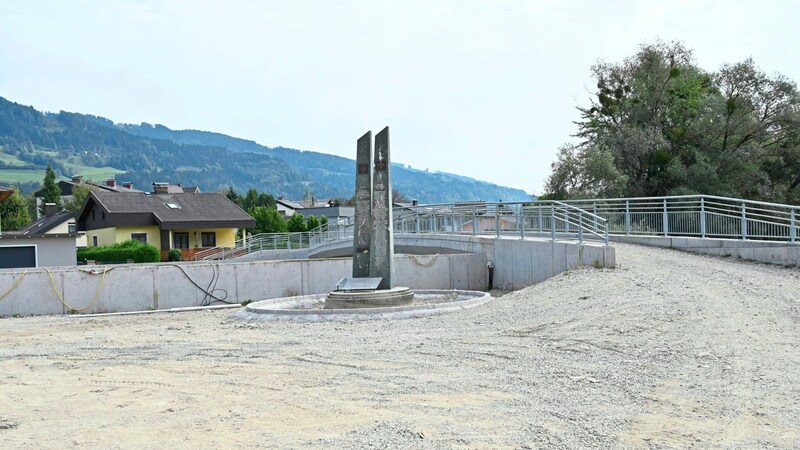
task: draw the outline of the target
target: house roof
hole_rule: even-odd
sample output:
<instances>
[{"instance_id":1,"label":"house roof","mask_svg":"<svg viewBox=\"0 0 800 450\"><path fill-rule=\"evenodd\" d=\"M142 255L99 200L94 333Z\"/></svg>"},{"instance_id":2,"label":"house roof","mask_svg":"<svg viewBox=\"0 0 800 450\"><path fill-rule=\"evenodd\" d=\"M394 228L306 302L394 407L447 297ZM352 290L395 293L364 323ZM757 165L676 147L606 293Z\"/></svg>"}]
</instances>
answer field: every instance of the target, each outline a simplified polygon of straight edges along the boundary
<instances>
[{"instance_id":1,"label":"house roof","mask_svg":"<svg viewBox=\"0 0 800 450\"><path fill-rule=\"evenodd\" d=\"M0 202L4 201L14 193L13 189L3 188L5 187L0 187Z\"/></svg>"},{"instance_id":2,"label":"house roof","mask_svg":"<svg viewBox=\"0 0 800 450\"><path fill-rule=\"evenodd\" d=\"M279 198L280 199L276 199L276 203L281 204L289 208L296 210L300 209L313 208L330 207L333 203L333 199L317 199L313 198L309 200L300 200L298 201Z\"/></svg>"},{"instance_id":3,"label":"house roof","mask_svg":"<svg viewBox=\"0 0 800 450\"><path fill-rule=\"evenodd\" d=\"M64 210L50 216L43 216L20 230L14 232L14 233L27 235L38 234L43 234L71 219L76 217L77 213Z\"/></svg>"},{"instance_id":4,"label":"house roof","mask_svg":"<svg viewBox=\"0 0 800 450\"><path fill-rule=\"evenodd\" d=\"M79 220L85 220L94 202L111 215L117 214L134 215L151 214L155 222L165 229L192 227L237 227L242 228L255 226L255 220L238 206L219 193L188 193L166 194L133 193L129 195L118 195L108 192L91 192L79 216Z\"/></svg>"},{"instance_id":5,"label":"house roof","mask_svg":"<svg viewBox=\"0 0 800 450\"><path fill-rule=\"evenodd\" d=\"M59 187L62 196L71 195L74 187L79 186L86 187L90 189L95 189L103 191L130 193L137 193L142 191L132 188L128 188L118 184L114 186L110 186L106 184L93 182L85 180L78 182L67 180L60 180L57 184ZM35 197L43 197L43 189L39 189L34 194Z\"/></svg>"}]
</instances>

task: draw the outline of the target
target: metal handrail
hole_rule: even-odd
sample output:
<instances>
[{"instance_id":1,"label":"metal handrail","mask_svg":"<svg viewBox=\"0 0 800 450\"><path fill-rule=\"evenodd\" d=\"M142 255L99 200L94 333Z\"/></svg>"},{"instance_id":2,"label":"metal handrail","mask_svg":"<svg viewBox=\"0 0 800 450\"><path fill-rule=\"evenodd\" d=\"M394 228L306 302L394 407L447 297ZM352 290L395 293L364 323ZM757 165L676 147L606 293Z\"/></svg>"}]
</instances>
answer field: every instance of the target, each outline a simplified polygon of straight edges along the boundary
<instances>
[{"instance_id":1,"label":"metal handrail","mask_svg":"<svg viewBox=\"0 0 800 450\"><path fill-rule=\"evenodd\" d=\"M262 233L238 240L234 242L196 252L194 256L194 261L215 260L226 259L245 255L255 251L280 250L291 250L309 248L320 244L345 238L352 237L352 221L348 218L333 220L310 231L304 232Z\"/></svg>"},{"instance_id":2,"label":"metal handrail","mask_svg":"<svg viewBox=\"0 0 800 450\"><path fill-rule=\"evenodd\" d=\"M608 222L606 218L576 206L553 200L538 200L525 202L476 202L465 204L443 204L423 205L395 208L395 231L401 233L441 233L507 236L516 236L523 238L530 236L548 236L553 240L560 238L582 240L593 237L608 243Z\"/></svg>"},{"instance_id":3,"label":"metal handrail","mask_svg":"<svg viewBox=\"0 0 800 450\"><path fill-rule=\"evenodd\" d=\"M447 203L417 205L393 209L395 233L440 233L526 237L548 237L552 239L600 239L607 245L610 237L623 235L750 239L796 242L799 206L707 195L676 196L567 200L540 200L524 202L474 202L459 204ZM353 225L350 219L339 219L306 233L272 233L253 236L245 242L241 240L227 246L197 252L196 259L223 259L256 251L285 250L314 247L341 239L352 239Z\"/></svg>"},{"instance_id":4,"label":"metal handrail","mask_svg":"<svg viewBox=\"0 0 800 450\"><path fill-rule=\"evenodd\" d=\"M568 200L563 202L581 208L590 210L608 219L611 235L654 235L670 237L706 237L740 239L753 239L777 241L796 242L798 206L785 204L707 195L675 196L602 199Z\"/></svg>"}]
</instances>

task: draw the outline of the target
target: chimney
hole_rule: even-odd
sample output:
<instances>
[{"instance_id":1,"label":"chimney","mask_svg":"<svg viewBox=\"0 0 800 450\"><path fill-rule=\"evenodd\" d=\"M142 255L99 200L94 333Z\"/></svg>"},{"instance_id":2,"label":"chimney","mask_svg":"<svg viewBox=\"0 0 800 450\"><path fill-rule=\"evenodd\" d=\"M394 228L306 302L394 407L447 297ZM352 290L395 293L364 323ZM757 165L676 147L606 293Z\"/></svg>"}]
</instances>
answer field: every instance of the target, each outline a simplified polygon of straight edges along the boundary
<instances>
[{"instance_id":1,"label":"chimney","mask_svg":"<svg viewBox=\"0 0 800 450\"><path fill-rule=\"evenodd\" d=\"M412 206L418 206L418 200L414 199L413 199L411 203L412 203Z\"/></svg>"},{"instance_id":2,"label":"chimney","mask_svg":"<svg viewBox=\"0 0 800 450\"><path fill-rule=\"evenodd\" d=\"M106 185L110 187L116 187L116 181L114 178L110 178L106 180Z\"/></svg>"},{"instance_id":3,"label":"chimney","mask_svg":"<svg viewBox=\"0 0 800 450\"><path fill-rule=\"evenodd\" d=\"M76 184L81 184L82 182L82 175L73 175L72 178L72 182Z\"/></svg>"},{"instance_id":4,"label":"chimney","mask_svg":"<svg viewBox=\"0 0 800 450\"><path fill-rule=\"evenodd\" d=\"M45 203L45 217L49 217L53 216L56 212L56 207L55 203Z\"/></svg>"},{"instance_id":5,"label":"chimney","mask_svg":"<svg viewBox=\"0 0 800 450\"><path fill-rule=\"evenodd\" d=\"M169 185L170 184L161 182L162 183L153 183L153 192L156 194L168 194L169 190Z\"/></svg>"},{"instance_id":6,"label":"chimney","mask_svg":"<svg viewBox=\"0 0 800 450\"><path fill-rule=\"evenodd\" d=\"M133 186L132 182L123 182L123 186L124 188L132 190L133 188Z\"/></svg>"}]
</instances>

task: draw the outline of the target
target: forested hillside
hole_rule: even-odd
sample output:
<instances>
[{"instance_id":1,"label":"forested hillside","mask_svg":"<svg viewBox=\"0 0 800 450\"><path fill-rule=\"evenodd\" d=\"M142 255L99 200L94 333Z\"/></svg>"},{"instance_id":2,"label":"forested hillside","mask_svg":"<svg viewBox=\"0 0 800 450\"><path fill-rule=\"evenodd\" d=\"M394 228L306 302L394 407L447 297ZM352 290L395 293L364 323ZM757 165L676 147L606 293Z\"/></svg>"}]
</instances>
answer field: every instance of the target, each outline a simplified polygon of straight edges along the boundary
<instances>
[{"instance_id":1,"label":"forested hillside","mask_svg":"<svg viewBox=\"0 0 800 450\"><path fill-rule=\"evenodd\" d=\"M578 123L578 143L561 147L546 187L548 196L555 198L680 195L697 193L800 204L800 97L795 82L781 75L767 75L751 60L725 65L714 73L698 67L689 49L677 43L657 43L643 46L637 54L620 63L601 62L592 68L597 87L589 108L579 108L583 118Z\"/></svg>"},{"instance_id":2,"label":"forested hillside","mask_svg":"<svg viewBox=\"0 0 800 450\"><path fill-rule=\"evenodd\" d=\"M117 125L105 118L90 115L62 112L54 114L40 112L31 107L16 104L0 97L0 183L21 185L27 192L37 188L49 162L60 176L79 174L98 180L115 174L118 179L133 182L135 187L149 188L154 181L199 185L203 191L214 191L231 185L242 192L252 187L277 196L301 198L309 192L318 197L349 197L353 195L355 164L353 160L315 152L306 152L285 148L267 148L253 142L204 131L174 131L159 125ZM395 165L393 169L395 188L406 196L425 202L443 202L481 199L527 200L528 196L522 191L453 175L418 171Z\"/></svg>"}]
</instances>

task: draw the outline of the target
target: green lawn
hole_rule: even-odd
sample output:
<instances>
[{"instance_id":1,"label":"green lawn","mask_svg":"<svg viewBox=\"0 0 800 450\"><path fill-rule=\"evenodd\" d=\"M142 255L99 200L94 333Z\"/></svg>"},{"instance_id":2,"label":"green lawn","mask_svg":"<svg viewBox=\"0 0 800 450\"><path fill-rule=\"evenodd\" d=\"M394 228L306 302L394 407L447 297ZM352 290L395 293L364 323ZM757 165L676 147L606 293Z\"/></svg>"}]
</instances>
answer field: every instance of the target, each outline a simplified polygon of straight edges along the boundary
<instances>
[{"instance_id":1,"label":"green lawn","mask_svg":"<svg viewBox=\"0 0 800 450\"><path fill-rule=\"evenodd\" d=\"M0 169L0 183L4 183L11 184L35 181L41 182L44 177L44 170L34 170L26 169L24 170Z\"/></svg>"},{"instance_id":2,"label":"green lawn","mask_svg":"<svg viewBox=\"0 0 800 450\"><path fill-rule=\"evenodd\" d=\"M73 163L65 162L61 164L70 171L69 175L82 175L84 179L96 181L102 181L119 173L125 173L125 171L111 167L92 167Z\"/></svg>"}]
</instances>

